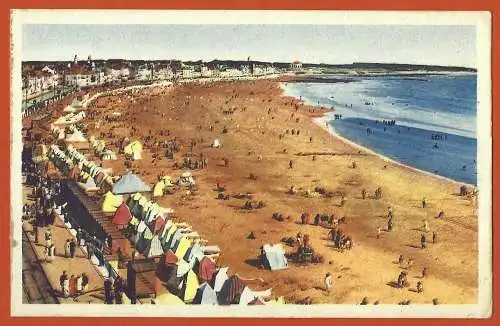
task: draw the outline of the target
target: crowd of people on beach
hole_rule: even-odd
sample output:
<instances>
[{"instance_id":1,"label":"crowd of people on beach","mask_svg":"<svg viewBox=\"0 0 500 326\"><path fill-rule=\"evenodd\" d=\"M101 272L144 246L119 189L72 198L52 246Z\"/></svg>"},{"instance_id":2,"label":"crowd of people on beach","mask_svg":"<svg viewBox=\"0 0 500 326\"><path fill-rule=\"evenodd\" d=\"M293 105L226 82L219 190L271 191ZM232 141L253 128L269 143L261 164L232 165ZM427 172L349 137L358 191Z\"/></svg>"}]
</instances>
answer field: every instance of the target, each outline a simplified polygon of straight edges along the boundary
<instances>
[{"instance_id":1,"label":"crowd of people on beach","mask_svg":"<svg viewBox=\"0 0 500 326\"><path fill-rule=\"evenodd\" d=\"M60 198L61 187L60 183L43 178L36 172L27 172L27 183L33 185L33 197L36 197L36 201L33 205L25 204L22 210L26 218L34 218L39 221L41 226L47 226L55 222L57 210L60 206L65 216L63 204ZM170 130L160 131L159 136L170 137L166 140L162 140L149 129L149 134L140 136L145 148L150 149L153 154L153 159L164 157L171 159L184 148L189 148L189 153L193 153L204 141L200 139L191 139L187 145L183 145L179 139L172 135ZM311 224L317 226L326 226L330 229L328 233L328 238L339 251L350 250L353 245L352 237L346 234L338 225L346 224L346 216L339 218L332 214L319 213L312 215L303 213L300 218L302 224ZM84 274L72 275L70 278L65 270L61 276L61 290L65 296L73 296L85 292L88 285L88 276ZM103 247L93 247L92 241L81 240L87 237L80 228L77 233L76 239L67 239L64 245L64 256L69 259L74 258L76 248L86 243L86 250L89 260L96 251L101 251ZM119 276L115 278L107 278L104 282L104 300L106 304L122 303L122 294L126 286ZM174 167L185 169L200 169L208 167L208 158L203 152L198 155L186 155L181 163L176 163ZM294 240L298 247L298 254L304 257L312 254L313 250L310 241L309 235L303 235L299 232ZM407 270L400 273L396 282L399 288L404 288L408 283L407 276L413 262L411 256L408 260ZM421 235L421 248L426 249L429 241L427 233L431 230L425 220ZM54 256L53 236L49 229L45 234L46 245L49 249L47 256ZM387 216L387 232L394 231L394 219L392 207L388 207ZM264 201L254 202L247 200L243 208L250 210L264 207ZM329 292L333 289L333 276L330 272L325 275L324 282L325 290ZM300 135L301 131L295 127L284 131L278 138L282 139L287 135ZM373 193L373 199L382 199L382 188L378 187ZM423 293L423 280L419 280L416 286L417 292ZM287 220L282 214L275 213L272 218L279 221ZM395 120L382 120L383 125L391 126L396 124ZM229 200L229 196L220 193L217 199ZM363 188L361 192L362 199L367 199L367 191ZM437 232L432 232L432 243L437 242ZM224 166L229 168L229 158L223 157ZM289 160L288 169L294 169L294 160ZM132 135L140 132L138 128L132 126ZM339 206L344 207L346 199L343 195ZM381 238L381 228L377 226L377 238ZM226 110L223 115L232 115L234 110ZM116 142L119 148L124 148L123 138L121 142ZM353 169L357 169L358 163L353 161L351 165ZM422 270L422 278L427 277L427 269ZM228 133L229 127L224 126L222 133ZM342 115L336 114L334 119L342 119ZM309 143L313 143L313 137L308 135ZM368 299L364 298L361 304L368 304ZM425 197L422 201L422 207L426 207ZM367 133L372 133L371 129L367 128ZM264 255L263 251L261 257L263 262ZM33 166L27 170L34 170ZM107 241L101 245L108 245ZM296 117L292 113L292 119ZM268 114L272 113L269 108ZM399 266L404 264L400 261ZM308 220L314 216L312 221ZM212 125L210 130L214 130ZM303 131L303 135L308 133ZM39 225L38 221L35 225Z\"/></svg>"}]
</instances>

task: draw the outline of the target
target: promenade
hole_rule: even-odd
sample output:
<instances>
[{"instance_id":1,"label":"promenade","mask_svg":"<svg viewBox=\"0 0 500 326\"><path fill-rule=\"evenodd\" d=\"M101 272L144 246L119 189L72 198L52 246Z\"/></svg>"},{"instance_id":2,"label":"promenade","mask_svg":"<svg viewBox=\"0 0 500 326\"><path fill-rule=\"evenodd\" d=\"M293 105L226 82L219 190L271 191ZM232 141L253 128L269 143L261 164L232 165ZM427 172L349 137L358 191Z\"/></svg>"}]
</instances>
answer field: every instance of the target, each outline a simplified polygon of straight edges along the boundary
<instances>
[{"instance_id":1,"label":"promenade","mask_svg":"<svg viewBox=\"0 0 500 326\"><path fill-rule=\"evenodd\" d=\"M102 297L103 297L102 291L104 278L99 272L96 266L88 259L86 254L81 248L77 247L75 257L71 258L64 257L64 244L67 239L74 237L59 219L55 224L47 227L39 227L37 231L38 233L38 243L35 242L35 236L33 227L30 221L23 221L23 232L28 245L33 249L34 257L32 257L40 266L50 286L56 295L60 303L103 303ZM81 273L86 273L89 279L89 283L87 292L74 298L64 298L61 294L61 289L59 283L59 278L65 269L69 278L72 275L81 275ZM51 263L46 261L44 233L49 228L52 233L52 240L55 246L55 256ZM28 195L31 191L31 187L23 185L23 203L33 203ZM40 293L38 296L47 297L49 293ZM48 289L40 289L43 291L48 291Z\"/></svg>"}]
</instances>

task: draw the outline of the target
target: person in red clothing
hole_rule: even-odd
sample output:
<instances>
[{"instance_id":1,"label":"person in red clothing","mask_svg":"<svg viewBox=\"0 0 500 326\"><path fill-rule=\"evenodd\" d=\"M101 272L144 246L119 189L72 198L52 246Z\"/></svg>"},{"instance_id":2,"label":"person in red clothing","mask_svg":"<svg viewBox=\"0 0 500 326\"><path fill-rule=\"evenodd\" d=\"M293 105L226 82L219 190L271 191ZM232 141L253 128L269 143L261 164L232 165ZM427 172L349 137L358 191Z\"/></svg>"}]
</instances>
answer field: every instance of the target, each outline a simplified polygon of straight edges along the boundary
<instances>
[{"instance_id":1,"label":"person in red clothing","mask_svg":"<svg viewBox=\"0 0 500 326\"><path fill-rule=\"evenodd\" d=\"M77 280L75 276L76 275L71 275L70 279L69 280L69 288L70 296L73 296L77 294Z\"/></svg>"}]
</instances>

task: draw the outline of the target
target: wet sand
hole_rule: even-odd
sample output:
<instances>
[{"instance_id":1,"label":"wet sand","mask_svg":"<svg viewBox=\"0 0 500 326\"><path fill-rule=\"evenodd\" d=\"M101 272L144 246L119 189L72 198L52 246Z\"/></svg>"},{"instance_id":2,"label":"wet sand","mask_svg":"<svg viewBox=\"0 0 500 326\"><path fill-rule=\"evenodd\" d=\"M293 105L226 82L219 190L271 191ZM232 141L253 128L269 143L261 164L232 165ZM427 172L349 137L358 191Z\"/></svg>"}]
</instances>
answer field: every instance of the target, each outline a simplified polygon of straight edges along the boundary
<instances>
[{"instance_id":1,"label":"wet sand","mask_svg":"<svg viewBox=\"0 0 500 326\"><path fill-rule=\"evenodd\" d=\"M183 145L172 161L164 157L164 150L160 151L162 159L153 161L150 146L146 145L142 160L134 162L134 169L151 185L161 172L178 179L183 170L173 168L190 149L191 138L198 140L192 151L197 155L203 152L208 159L208 168L192 171L197 181L198 189L194 196L186 197L182 191L158 199L160 205L174 208L177 219L190 223L210 244L220 245L223 253L219 263L245 278L261 278L265 281L248 281L249 286L256 289L273 288L273 295L284 295L289 303L309 296L317 303L359 303L363 297L392 305L409 298L414 303L430 303L434 297L442 303L477 303L477 213L473 202L457 195L459 189L457 184L418 172L383 160L377 156L354 147L333 136L315 124L312 119L323 115L320 109L302 105L295 99L284 97L277 81L263 80L178 85L162 91L144 90L135 94L100 98L90 105L90 116L86 121L89 135L94 135L112 144L124 135L136 139L149 134L161 141L176 138ZM290 262L287 270L273 272L259 269L255 264L261 244L279 242L282 238L295 236L299 231L310 235L314 250L325 258L325 263L300 266ZM299 224L301 212L333 214L337 217L346 216L347 224L340 227L353 238L355 247L350 251L338 252L327 238L328 228ZM251 192L254 200L263 200L266 207L256 210L242 210L245 199L215 200L217 193L213 190L217 182L225 186L228 194ZM413 257L415 263L408 276L410 289L395 289L389 283L396 280L401 269L395 262L400 254ZM336 193L333 198L305 197L304 191L320 186ZM386 228L388 206L393 208L395 226L393 232L382 232L380 240L376 238L377 227ZM429 222L428 249L420 249L420 228L424 219ZM322 290L324 274L332 271L334 278L333 291L328 294ZM119 160L103 163L117 174L124 173L123 156L119 154ZM413 292L423 267L427 267L429 275L424 281L424 293ZM365 188L370 198L377 187L383 187L382 200L361 199L361 189ZM296 155L296 153L329 152L337 155L317 155L314 162L311 155ZM291 217L280 222L271 218L275 212ZM223 145L222 149L211 148L210 144L217 138ZM438 233L438 243L430 243L432 230ZM286 193L293 184L298 192L293 195ZM255 241L246 239L251 230L256 235ZM300 130L300 135L285 134L292 129ZM445 211L445 219L435 219L440 211ZM340 207L340 194L345 195L345 205ZM428 203L425 209L420 206L423 196ZM229 158L229 167L224 167L223 158ZM171 136L160 136L160 131L168 131ZM113 117L114 121L105 122L105 115ZM248 179L250 173L257 175L257 180ZM355 169L350 166L353 160L358 164ZM295 164L289 170L289 160ZM296 248L284 246L290 252ZM223 113L234 109L232 115ZM226 126L228 133L221 133ZM119 151L114 144L111 149Z\"/></svg>"}]
</instances>

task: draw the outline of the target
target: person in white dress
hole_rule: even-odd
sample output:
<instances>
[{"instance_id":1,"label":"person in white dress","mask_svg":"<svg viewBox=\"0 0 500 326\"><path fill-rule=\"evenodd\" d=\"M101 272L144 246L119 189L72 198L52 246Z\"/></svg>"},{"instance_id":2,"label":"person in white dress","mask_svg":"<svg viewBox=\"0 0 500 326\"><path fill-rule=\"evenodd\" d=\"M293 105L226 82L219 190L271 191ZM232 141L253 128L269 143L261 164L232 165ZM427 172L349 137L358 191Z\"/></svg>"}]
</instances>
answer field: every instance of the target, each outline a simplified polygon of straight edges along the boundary
<instances>
[{"instance_id":1,"label":"person in white dress","mask_svg":"<svg viewBox=\"0 0 500 326\"><path fill-rule=\"evenodd\" d=\"M325 277L324 284L325 282L325 291L331 292L330 291L333 284L332 276L330 272L328 272Z\"/></svg>"},{"instance_id":2,"label":"person in white dress","mask_svg":"<svg viewBox=\"0 0 500 326\"><path fill-rule=\"evenodd\" d=\"M69 279L66 278L63 282L63 293L64 297L68 297L70 292L69 291Z\"/></svg>"},{"instance_id":3,"label":"person in white dress","mask_svg":"<svg viewBox=\"0 0 500 326\"><path fill-rule=\"evenodd\" d=\"M76 288L78 293L81 293L83 291L82 280L82 275L78 275L76 281Z\"/></svg>"}]
</instances>

